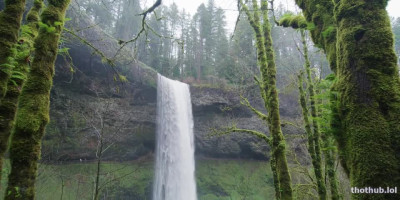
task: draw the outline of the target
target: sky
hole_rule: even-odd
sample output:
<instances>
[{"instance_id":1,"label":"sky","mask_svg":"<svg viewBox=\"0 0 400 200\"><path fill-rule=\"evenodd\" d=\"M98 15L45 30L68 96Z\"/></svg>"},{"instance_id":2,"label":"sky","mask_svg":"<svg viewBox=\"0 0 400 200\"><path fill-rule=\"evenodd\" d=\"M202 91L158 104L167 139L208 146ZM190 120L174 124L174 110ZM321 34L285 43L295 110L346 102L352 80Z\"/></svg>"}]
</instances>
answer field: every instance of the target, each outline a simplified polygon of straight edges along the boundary
<instances>
[{"instance_id":1,"label":"sky","mask_svg":"<svg viewBox=\"0 0 400 200\"><path fill-rule=\"evenodd\" d=\"M215 0L216 5L221 8L225 10L227 24L228 32L232 33L235 24L238 13L237 8L237 0ZM207 4L208 0L162 0L164 5L169 5L173 3L177 4L179 9L184 9L192 15L197 11L198 6L202 3ZM387 10L390 16L395 17L400 17L400 0L390 0L388 5ZM292 10L296 9L295 5L294 0L276 0L275 6L281 2L288 5L288 9ZM146 0L148 5L154 4L155 0Z\"/></svg>"}]
</instances>

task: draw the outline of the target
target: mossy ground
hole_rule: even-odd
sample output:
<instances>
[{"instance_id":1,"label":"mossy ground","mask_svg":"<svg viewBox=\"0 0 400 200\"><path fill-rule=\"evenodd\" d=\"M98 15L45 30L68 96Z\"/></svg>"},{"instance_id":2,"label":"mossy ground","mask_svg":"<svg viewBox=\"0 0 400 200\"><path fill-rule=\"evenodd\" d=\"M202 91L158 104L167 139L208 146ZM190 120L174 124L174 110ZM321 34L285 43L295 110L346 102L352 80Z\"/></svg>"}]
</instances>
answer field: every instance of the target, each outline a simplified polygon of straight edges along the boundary
<instances>
[{"instance_id":1,"label":"mossy ground","mask_svg":"<svg viewBox=\"0 0 400 200\"><path fill-rule=\"evenodd\" d=\"M224 160L202 159L196 161L196 168L197 190L199 200L228 200L250 199L254 200L269 199L274 199L273 181L269 165L269 163L256 161L242 160ZM62 179L64 180L63 200L76 199L91 199L93 191L93 185L96 163L88 163L84 161L81 163L77 163L57 165L40 164L39 169L39 175L37 179L36 195L37 199L46 200L61 199ZM153 176L153 161L134 162L106 162L103 166L103 178L101 182L111 181L100 194L105 199L133 199L142 200L151 199L151 192ZM4 192L6 181L5 177L1 182L0 199L4 196ZM8 161L2 173L4 178L9 169Z\"/></svg>"}]
</instances>

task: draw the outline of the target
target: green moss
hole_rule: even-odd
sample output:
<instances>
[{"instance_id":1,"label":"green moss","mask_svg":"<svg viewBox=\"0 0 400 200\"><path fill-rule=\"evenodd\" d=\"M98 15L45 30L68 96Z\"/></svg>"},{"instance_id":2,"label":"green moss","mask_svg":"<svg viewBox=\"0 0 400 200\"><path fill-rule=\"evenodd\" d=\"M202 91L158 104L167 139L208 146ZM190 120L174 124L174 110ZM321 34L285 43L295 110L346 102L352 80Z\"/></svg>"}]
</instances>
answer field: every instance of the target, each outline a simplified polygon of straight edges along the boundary
<instances>
[{"instance_id":1,"label":"green moss","mask_svg":"<svg viewBox=\"0 0 400 200\"><path fill-rule=\"evenodd\" d=\"M268 110L268 121L267 119L268 126L272 139L271 146L272 152L271 156L275 157L275 160L280 193L280 198L284 200L293 199L293 194L290 175L286 155L286 149L285 140L281 128L278 92L276 86L276 66L271 31L271 27L268 14L268 2L265 0L261 1L263 16L263 26L265 53L267 60L267 65L261 65L260 68L262 77L262 81L266 91L261 91L261 94L265 94L266 99L264 99L266 109ZM263 40L257 40L257 43L261 43ZM253 4L257 4L254 1ZM263 67L267 67L264 70Z\"/></svg>"},{"instance_id":2,"label":"green moss","mask_svg":"<svg viewBox=\"0 0 400 200\"><path fill-rule=\"evenodd\" d=\"M312 126L311 122L309 118L309 111L307 106L306 95L306 94L303 88L303 72L298 75L299 84L298 82L299 88L299 95L300 103L302 110L303 117L305 129L306 131L308 143L308 151L311 157L312 164L314 169L314 173L317 180L316 179L318 189L319 199L326 199L326 190L323 177L322 175L322 171L321 160L318 160L317 156L315 138L315 133L312 132Z\"/></svg>"},{"instance_id":3,"label":"green moss","mask_svg":"<svg viewBox=\"0 0 400 200\"><path fill-rule=\"evenodd\" d=\"M270 163L257 161L243 160L225 160L203 159L201 160L196 160L196 181L197 185L198 199L204 199L208 200L215 197L219 200L242 199L261 200L274 198L273 183L270 170L265 168ZM89 162L83 162L81 163L74 163L53 165L41 164L39 166L40 175L37 181L36 194L36 198L42 200L48 200L61 199L62 183L64 183L63 191L63 199L92 199L93 176L95 176L96 164ZM153 182L154 168L154 163L151 161L118 162L103 162L102 167L104 173L101 177L101 181L108 184L104 185L104 189L101 196L106 196L106 199L151 199ZM4 195L4 190L0 190L0 195Z\"/></svg>"},{"instance_id":4,"label":"green moss","mask_svg":"<svg viewBox=\"0 0 400 200\"><path fill-rule=\"evenodd\" d=\"M399 106L400 102L400 89L396 57L393 50L393 38L389 20L385 8L377 4L373 6L359 1L352 6L346 2L338 4L335 14L338 21L338 33L337 46L341 54L338 58L338 81L335 87L339 94L338 116L347 123L342 124L338 137L341 154L346 162L347 169L350 173L351 185L356 186L361 185L381 186L400 185L400 159L398 154L399 150L399 138L400 126L395 122L400 116ZM397 199L397 195L376 195L368 196L364 194L353 195L355 199Z\"/></svg>"},{"instance_id":5,"label":"green moss","mask_svg":"<svg viewBox=\"0 0 400 200\"><path fill-rule=\"evenodd\" d=\"M336 35L336 28L334 26L330 26L328 27L322 32L322 36L325 38L334 38Z\"/></svg>"},{"instance_id":6,"label":"green moss","mask_svg":"<svg viewBox=\"0 0 400 200\"><path fill-rule=\"evenodd\" d=\"M292 199L292 193L291 180L286 158L284 140L280 124L279 104L278 93L276 87L276 68L271 33L271 28L268 15L268 3L266 0L262 0L261 3L262 17L263 23L261 24L259 12L260 12L257 1L253 0L252 3L254 12L252 14L244 3L240 1L243 8L256 35L256 44L258 57L262 79L259 83L264 102L265 108L269 111L268 116L266 121L272 138L270 145L272 150L271 155L274 159L274 163L270 167L277 173L273 177L277 179L273 183L280 185L275 187L276 191L276 199Z\"/></svg>"},{"instance_id":7,"label":"green moss","mask_svg":"<svg viewBox=\"0 0 400 200\"><path fill-rule=\"evenodd\" d=\"M332 34L332 37L324 37L321 33L326 30L330 27L334 27L336 23L335 24L334 12L333 14L334 6L333 1L329 0L296 0L296 4L302 9L304 17L305 17L308 23L312 23L314 26L308 29L311 33L311 37L315 45L321 48L325 51L330 67L334 71L336 71L336 48L335 41L336 39L335 34Z\"/></svg>"},{"instance_id":8,"label":"green moss","mask_svg":"<svg viewBox=\"0 0 400 200\"><path fill-rule=\"evenodd\" d=\"M41 140L44 134L45 127L49 121L49 113L50 91L52 84L52 80L54 73L54 65L57 53L59 39L62 28L61 26L55 26L55 32L49 32L43 27L39 29L39 34L34 43L35 51L35 58L32 63L31 69L28 75L28 79L23 87L18 103L18 110L16 114L15 129L10 149L11 171L8 182L7 193L5 199L34 199L35 195L34 189L37 170L37 163L40 158L40 154ZM69 0L62 0L58 1L50 1L48 6L41 15L42 24L43 23L50 27L54 22L63 21Z\"/></svg>"},{"instance_id":9,"label":"green moss","mask_svg":"<svg viewBox=\"0 0 400 200\"><path fill-rule=\"evenodd\" d=\"M286 13L280 18L279 23L279 25L285 27L290 27L290 22L293 16L293 14L291 13Z\"/></svg>"},{"instance_id":10,"label":"green moss","mask_svg":"<svg viewBox=\"0 0 400 200\"><path fill-rule=\"evenodd\" d=\"M321 139L319 127L319 123L317 121L318 116L317 113L317 109L314 85L314 81L312 79L311 70L311 66L310 61L308 55L308 50L306 42L305 33L302 29L301 33L303 48L303 52L305 63L305 69L307 76L307 81L309 97L310 106L312 121L312 137L307 139L313 139L312 148L314 148L313 154L315 154L312 160L313 165L317 183L318 189L319 198L322 200L327 198L326 193L326 188L324 179L323 175L321 149L320 139ZM301 106L306 106L305 104Z\"/></svg>"},{"instance_id":11,"label":"green moss","mask_svg":"<svg viewBox=\"0 0 400 200\"><path fill-rule=\"evenodd\" d=\"M287 27L291 27L295 29L301 28L302 29L308 28L309 24L306 20L302 15L298 15L286 14L280 19L279 24L280 26ZM313 26L309 27L312 28L312 27Z\"/></svg>"},{"instance_id":12,"label":"green moss","mask_svg":"<svg viewBox=\"0 0 400 200\"><path fill-rule=\"evenodd\" d=\"M26 78L26 75L29 69L29 64L28 60L33 46L33 41L37 34L38 13L41 8L41 6L37 4L29 11L28 16L28 24L21 27L21 35L18 41L23 41L23 43L18 44L16 49L15 64L16 66L11 73L11 77L8 82L7 91L4 97L1 101L0 106L0 169L3 168L1 164L4 158L4 154L8 148L8 144L9 138L13 124L15 114L17 107L18 98L21 91L21 88Z\"/></svg>"},{"instance_id":13,"label":"green moss","mask_svg":"<svg viewBox=\"0 0 400 200\"><path fill-rule=\"evenodd\" d=\"M316 29L312 33L313 41L325 50L332 69L336 72L337 80L332 89L334 93L332 97L333 106L332 110L333 116L332 127L339 146L339 154L342 159L345 170L349 173L352 186L363 187L367 186L374 187L382 187L400 184L400 138L399 134L400 128L398 121L400 117L400 87L396 57L393 50L393 36L385 7L388 1L384 0L376 1L367 3L361 0L353 1L332 1L296 0L297 4L302 8L307 20L316 24ZM399 199L398 195L388 194L353 194L352 199ZM336 35L334 31L331 27L336 27Z\"/></svg>"},{"instance_id":14,"label":"green moss","mask_svg":"<svg viewBox=\"0 0 400 200\"><path fill-rule=\"evenodd\" d=\"M25 0L16 0L12 1L5 1L5 9L0 12L0 99L3 98L7 90L7 86L8 80L11 74L6 71L10 70L12 69L7 69L5 64L9 63L7 58L14 57L13 48L17 41L19 29L21 24L22 16L24 11L25 5Z\"/></svg>"}]
</instances>

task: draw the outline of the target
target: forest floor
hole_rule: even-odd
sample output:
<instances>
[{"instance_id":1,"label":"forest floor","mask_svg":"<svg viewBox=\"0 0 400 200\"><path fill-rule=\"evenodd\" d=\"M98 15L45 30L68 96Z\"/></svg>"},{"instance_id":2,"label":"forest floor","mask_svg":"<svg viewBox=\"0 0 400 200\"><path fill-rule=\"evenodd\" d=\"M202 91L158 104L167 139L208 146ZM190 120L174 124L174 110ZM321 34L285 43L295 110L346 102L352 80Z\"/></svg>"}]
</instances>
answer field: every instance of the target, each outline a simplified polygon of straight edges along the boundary
<instances>
[{"instance_id":1,"label":"forest floor","mask_svg":"<svg viewBox=\"0 0 400 200\"><path fill-rule=\"evenodd\" d=\"M274 194L273 183L270 167L268 162L246 160L212 159L196 159L196 176L198 200L213 200L250 199L254 200L263 199L273 199ZM78 163L72 163L59 165L41 164L39 168L37 183L36 188L38 200L49 200L60 199L71 200L92 199L96 169L96 162L84 162ZM153 160L144 160L142 161L118 162L103 162L101 172L100 187L102 188L101 199L140 200L151 199L151 191L153 179L154 164ZM4 196L4 191L7 180L1 180L0 199ZM6 166L2 172L4 178L9 172L9 164L7 161Z\"/></svg>"}]
</instances>

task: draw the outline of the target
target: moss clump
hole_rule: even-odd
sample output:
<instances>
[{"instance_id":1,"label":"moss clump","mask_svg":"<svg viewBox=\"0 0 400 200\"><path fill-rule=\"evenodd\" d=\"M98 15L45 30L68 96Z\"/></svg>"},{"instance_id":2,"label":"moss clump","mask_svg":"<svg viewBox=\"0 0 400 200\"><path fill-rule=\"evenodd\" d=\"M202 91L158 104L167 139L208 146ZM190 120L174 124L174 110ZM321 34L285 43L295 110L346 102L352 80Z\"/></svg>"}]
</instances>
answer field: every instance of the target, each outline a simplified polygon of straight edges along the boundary
<instances>
[{"instance_id":1,"label":"moss clump","mask_svg":"<svg viewBox=\"0 0 400 200\"><path fill-rule=\"evenodd\" d=\"M290 27L290 22L293 16L293 14L291 13L287 13L285 14L281 17L279 21L279 25L285 27Z\"/></svg>"},{"instance_id":2,"label":"moss clump","mask_svg":"<svg viewBox=\"0 0 400 200\"><path fill-rule=\"evenodd\" d=\"M305 18L301 15L286 14L280 19L279 24L280 26L287 27L291 27L295 29L302 28L300 29L305 29L309 26Z\"/></svg>"}]
</instances>

